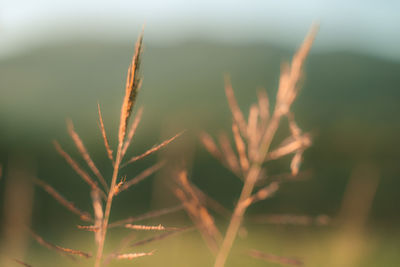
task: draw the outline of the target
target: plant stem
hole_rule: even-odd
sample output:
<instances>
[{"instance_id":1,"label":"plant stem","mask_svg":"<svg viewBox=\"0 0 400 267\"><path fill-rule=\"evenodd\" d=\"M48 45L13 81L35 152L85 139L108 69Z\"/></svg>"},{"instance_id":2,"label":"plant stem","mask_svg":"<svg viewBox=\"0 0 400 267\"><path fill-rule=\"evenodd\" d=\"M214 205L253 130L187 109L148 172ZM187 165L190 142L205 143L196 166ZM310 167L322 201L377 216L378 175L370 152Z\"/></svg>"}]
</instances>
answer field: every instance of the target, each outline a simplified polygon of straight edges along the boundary
<instances>
[{"instance_id":1,"label":"plant stem","mask_svg":"<svg viewBox=\"0 0 400 267\"><path fill-rule=\"evenodd\" d=\"M106 205L104 217L101 229L101 236L97 251L96 259L95 263L95 267L100 267L102 259L104 246L107 230L111 209L114 194L114 190L116 183L117 179L120 165L122 157L122 148L123 142L119 142L117 151L111 183Z\"/></svg>"},{"instance_id":2,"label":"plant stem","mask_svg":"<svg viewBox=\"0 0 400 267\"><path fill-rule=\"evenodd\" d=\"M269 147L279 125L281 115L276 109L273 115L264 135L256 161L252 163L251 167L248 173L247 173L244 185L242 189L240 197L230 221L226 234L221 247L217 255L214 267L223 267L225 264L230 251L239 229L245 212L248 206L244 204L246 200L250 197L253 191L256 182L258 178L261 171L261 165L265 158L268 152Z\"/></svg>"}]
</instances>

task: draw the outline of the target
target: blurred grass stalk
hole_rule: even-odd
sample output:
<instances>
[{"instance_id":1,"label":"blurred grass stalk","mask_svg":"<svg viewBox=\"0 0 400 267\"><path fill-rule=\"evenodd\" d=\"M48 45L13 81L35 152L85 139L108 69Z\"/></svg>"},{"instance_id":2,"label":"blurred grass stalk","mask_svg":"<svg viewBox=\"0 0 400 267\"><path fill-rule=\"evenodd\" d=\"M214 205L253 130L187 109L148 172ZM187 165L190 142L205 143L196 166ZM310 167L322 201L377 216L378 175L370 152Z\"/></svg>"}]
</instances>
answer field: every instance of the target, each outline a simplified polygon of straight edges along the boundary
<instances>
[{"instance_id":1,"label":"blurred grass stalk","mask_svg":"<svg viewBox=\"0 0 400 267\"><path fill-rule=\"evenodd\" d=\"M35 172L35 167L31 158L25 156L25 154L20 153L9 158L9 162L5 179L4 200L4 207L3 222L2 237L0 245L1 255L0 266L22 266L24 260L28 244L28 240L29 238L26 229L30 227L33 204L34 191L31 180L34 176Z\"/></svg>"},{"instance_id":2,"label":"blurred grass stalk","mask_svg":"<svg viewBox=\"0 0 400 267\"><path fill-rule=\"evenodd\" d=\"M244 120L240 110L233 98L233 90L227 90L227 97L231 107L232 115L237 126L234 125L233 129L241 164L244 184L240 196L233 213L221 246L218 252L214 267L221 267L225 266L226 261L237 235L245 213L247 209L253 202L267 198L279 188L278 183L273 183L253 194L253 191L260 176L263 170L262 164L266 161L270 151L270 146L278 128L281 120L284 116L288 117L295 149L287 149L286 144L282 144L281 149L285 148L285 152L279 154L278 158L290 153L295 153L291 165L292 173L297 175L303 151L311 143L309 139L307 144L303 144L303 140L300 129L296 125L290 112L290 108L296 97L300 87L299 83L303 73L303 65L310 50L317 32L318 26L314 25L293 58L291 64L284 64L282 70L276 100L275 108L271 116L257 129L257 115L249 116L248 126ZM243 147L239 133L247 140L249 155L247 159L242 147ZM254 113L251 108L250 114Z\"/></svg>"},{"instance_id":3,"label":"blurred grass stalk","mask_svg":"<svg viewBox=\"0 0 400 267\"><path fill-rule=\"evenodd\" d=\"M367 253L366 236L366 224L380 179L380 175L376 166L371 163L363 163L355 167L349 180L343 199L341 208L338 217L338 227L337 234L333 236L330 266L352 267L357 266L361 266L361 261Z\"/></svg>"}]
</instances>

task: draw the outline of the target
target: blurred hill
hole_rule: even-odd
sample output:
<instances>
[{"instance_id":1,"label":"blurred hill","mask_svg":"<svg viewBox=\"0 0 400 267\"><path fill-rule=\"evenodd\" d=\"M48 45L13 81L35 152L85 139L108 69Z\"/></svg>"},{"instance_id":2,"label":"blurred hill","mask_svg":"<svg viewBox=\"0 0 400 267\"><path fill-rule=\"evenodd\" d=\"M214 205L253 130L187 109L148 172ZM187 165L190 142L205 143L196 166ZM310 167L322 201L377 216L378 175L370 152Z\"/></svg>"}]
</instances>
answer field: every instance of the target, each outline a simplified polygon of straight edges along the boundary
<instances>
[{"instance_id":1,"label":"blurred hill","mask_svg":"<svg viewBox=\"0 0 400 267\"><path fill-rule=\"evenodd\" d=\"M316 133L313 147L306 153L304 166L315 171L312 181L290 185L281 193L289 199L278 202L290 212L335 213L339 207L346 183L352 169L358 162L373 161L381 170L382 178L372 215L381 223L400 219L397 208L400 167L398 152L400 148L400 104L400 63L347 52L311 54L307 63L304 85L293 110L301 128ZM12 151L28 151L38 158L39 174L51 176L51 171L45 170L55 154L51 149L50 141L56 137L70 146L65 130L65 117L72 118L78 131L94 154L104 154L97 125L97 101L100 102L108 133L117 128L119 108L123 95L126 71L133 51L133 44L104 44L87 42L50 46L0 61L0 155L3 162ZM230 116L223 89L223 74L229 73L241 107L246 110L256 98L256 88L262 87L266 88L272 100L276 91L281 63L290 58L294 51L263 44L237 46L233 45L198 42L190 42L179 45L162 47L146 46L143 59L144 84L139 98L139 105L144 105L145 111L138 138L145 143L137 145L138 149L149 146L161 136L165 129L190 129L188 134L193 135L201 128L215 135L220 129L230 130ZM210 175L200 161L197 176ZM208 177L198 183L206 186ZM68 169L58 160L59 168ZM199 158L210 160L205 154ZM111 137L115 137L116 133L110 133Z\"/></svg>"}]
</instances>

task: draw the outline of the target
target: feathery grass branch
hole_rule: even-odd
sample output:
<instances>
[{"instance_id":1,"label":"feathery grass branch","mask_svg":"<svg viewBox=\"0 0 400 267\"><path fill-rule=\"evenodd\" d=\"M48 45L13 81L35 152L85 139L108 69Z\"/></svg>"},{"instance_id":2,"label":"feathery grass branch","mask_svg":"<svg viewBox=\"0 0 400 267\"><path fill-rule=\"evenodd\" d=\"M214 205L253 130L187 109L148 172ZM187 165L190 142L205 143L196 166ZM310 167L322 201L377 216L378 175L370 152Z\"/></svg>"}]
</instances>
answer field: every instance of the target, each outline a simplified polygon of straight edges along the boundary
<instances>
[{"instance_id":1,"label":"feathery grass branch","mask_svg":"<svg viewBox=\"0 0 400 267\"><path fill-rule=\"evenodd\" d=\"M184 131L182 131L171 138L164 141L158 145L148 150L142 154L131 158L125 163L121 165L123 167L136 161L144 158L156 152L162 148L166 146L170 143L176 139L184 133Z\"/></svg>"},{"instance_id":2,"label":"feathery grass branch","mask_svg":"<svg viewBox=\"0 0 400 267\"><path fill-rule=\"evenodd\" d=\"M155 226L153 225L141 225L128 224L124 225L124 228L133 230L152 231L175 231L180 229L181 228L175 227L166 227L160 224Z\"/></svg>"},{"instance_id":3,"label":"feathery grass branch","mask_svg":"<svg viewBox=\"0 0 400 267\"><path fill-rule=\"evenodd\" d=\"M136 238L136 234L132 234L132 233L123 238L117 246L112 253L108 254L104 261L103 262L103 266L107 266L111 261L113 259L118 255L122 254L121 252L127 247L128 247L131 242Z\"/></svg>"},{"instance_id":4,"label":"feathery grass branch","mask_svg":"<svg viewBox=\"0 0 400 267\"><path fill-rule=\"evenodd\" d=\"M124 156L133 138L137 128L141 120L143 112L143 108L141 106L138 111L130 128L127 139L124 144L122 151L122 156Z\"/></svg>"},{"instance_id":5,"label":"feathery grass branch","mask_svg":"<svg viewBox=\"0 0 400 267\"><path fill-rule=\"evenodd\" d=\"M143 225L139 225L127 224L123 226L126 227L124 228L135 230L153 231L165 231L167 228L160 224L156 226Z\"/></svg>"},{"instance_id":6,"label":"feathery grass branch","mask_svg":"<svg viewBox=\"0 0 400 267\"><path fill-rule=\"evenodd\" d=\"M142 246L143 245L157 241L159 241L167 238L173 235L196 229L193 227L184 227L186 228L181 228L177 230L171 231L158 235L138 241L130 245L130 247Z\"/></svg>"},{"instance_id":7,"label":"feathery grass branch","mask_svg":"<svg viewBox=\"0 0 400 267\"><path fill-rule=\"evenodd\" d=\"M140 66L140 61L142 49L143 34L140 35L136 44L135 51L132 61L128 71L127 80L125 91L125 95L121 109L120 122L118 136L118 144L110 188L107 198L103 221L101 227L100 235L95 264L95 267L100 267L103 255L104 244L106 236L107 230L115 188L118 175L122 158L122 150L126 133L126 127L134 105L139 88L141 78L138 77L138 74Z\"/></svg>"},{"instance_id":8,"label":"feathery grass branch","mask_svg":"<svg viewBox=\"0 0 400 267\"><path fill-rule=\"evenodd\" d=\"M195 190L190 184L188 180L186 171L180 171L178 175L178 182L182 189L178 188L175 189L175 194L179 200L180 199L184 206L189 216L192 220L200 232L203 238L211 252L215 254L218 252L220 243L222 239L222 237L219 231L215 225L214 220L205 207L204 207L196 193Z\"/></svg>"},{"instance_id":9,"label":"feathery grass branch","mask_svg":"<svg viewBox=\"0 0 400 267\"><path fill-rule=\"evenodd\" d=\"M102 193L103 197L105 197L105 193L101 190L100 189L95 181L90 177L88 173L83 170L78 164L68 153L63 150L61 146L58 142L54 140L53 143L57 151L75 171L86 183L90 185L93 190L100 190Z\"/></svg>"},{"instance_id":10,"label":"feathery grass branch","mask_svg":"<svg viewBox=\"0 0 400 267\"><path fill-rule=\"evenodd\" d=\"M147 178L160 169L165 165L165 161L161 161L153 165L146 169L136 176L127 182L123 183L116 194L118 194L123 191L126 190L132 186L137 184L143 180Z\"/></svg>"},{"instance_id":11,"label":"feathery grass branch","mask_svg":"<svg viewBox=\"0 0 400 267\"><path fill-rule=\"evenodd\" d=\"M243 136L247 136L246 135L247 124L241 111L238 105L236 98L234 94L229 75L225 75L225 91L229 106L232 113L232 115L238 126Z\"/></svg>"},{"instance_id":12,"label":"feathery grass branch","mask_svg":"<svg viewBox=\"0 0 400 267\"><path fill-rule=\"evenodd\" d=\"M241 136L240 137L239 129L236 123L233 123L232 126L232 131L234 136L236 148L239 156L239 160L242 172L244 174L246 173L249 167L249 161L246 154L246 147L244 142Z\"/></svg>"},{"instance_id":13,"label":"feathery grass branch","mask_svg":"<svg viewBox=\"0 0 400 267\"><path fill-rule=\"evenodd\" d=\"M201 190L199 188L192 184L191 186L199 199L202 203L204 205L208 207L209 209L213 210L217 213L224 217L229 218L230 218L231 214L231 212L214 199L209 196L206 194Z\"/></svg>"},{"instance_id":14,"label":"feathery grass branch","mask_svg":"<svg viewBox=\"0 0 400 267\"><path fill-rule=\"evenodd\" d=\"M54 250L63 254L67 254L69 256L73 255L74 256L78 256L86 258L90 258L91 256L91 254L79 250L67 248L62 247L51 243L45 240L40 236L31 230L30 229L30 233L33 238L40 244L45 247L46 247L51 250Z\"/></svg>"},{"instance_id":15,"label":"feathery grass branch","mask_svg":"<svg viewBox=\"0 0 400 267\"><path fill-rule=\"evenodd\" d=\"M155 251L151 251L151 252L132 253L123 254L119 254L115 255L115 258L118 259L123 259L132 260L141 257L145 256L149 256L153 255Z\"/></svg>"},{"instance_id":16,"label":"feathery grass branch","mask_svg":"<svg viewBox=\"0 0 400 267\"><path fill-rule=\"evenodd\" d=\"M58 192L51 186L39 179L35 178L33 178L33 182L42 188L49 194L58 202L73 213L74 213L80 217L83 221L89 222L93 221L92 217L91 216L88 212L83 211L80 209L76 207L74 203L69 201L66 199Z\"/></svg>"},{"instance_id":17,"label":"feathery grass branch","mask_svg":"<svg viewBox=\"0 0 400 267\"><path fill-rule=\"evenodd\" d=\"M123 226L124 224L136 222L140 221L157 217L175 212L180 211L183 209L183 205L177 205L172 207L171 207L149 212L139 216L134 217L130 217L126 219L114 222L109 224L109 228L117 227L119 226Z\"/></svg>"},{"instance_id":18,"label":"feathery grass branch","mask_svg":"<svg viewBox=\"0 0 400 267\"><path fill-rule=\"evenodd\" d=\"M102 116L99 102L98 104L98 109L99 121L99 125L102 135L104 143L108 158L109 158L112 164L114 164L113 152L110 147L106 132Z\"/></svg>"},{"instance_id":19,"label":"feathery grass branch","mask_svg":"<svg viewBox=\"0 0 400 267\"><path fill-rule=\"evenodd\" d=\"M209 153L213 156L223 164L225 165L225 162L223 158L222 153L213 139L209 134L205 132L201 132L199 136L200 140Z\"/></svg>"},{"instance_id":20,"label":"feathery grass branch","mask_svg":"<svg viewBox=\"0 0 400 267\"><path fill-rule=\"evenodd\" d=\"M69 135L70 135L74 142L76 147L87 164L92 171L98 179L107 192L108 190L108 186L103 176L100 172L91 158L88 152L81 139L74 129L74 128L73 124L71 120L67 120L67 127Z\"/></svg>"}]
</instances>

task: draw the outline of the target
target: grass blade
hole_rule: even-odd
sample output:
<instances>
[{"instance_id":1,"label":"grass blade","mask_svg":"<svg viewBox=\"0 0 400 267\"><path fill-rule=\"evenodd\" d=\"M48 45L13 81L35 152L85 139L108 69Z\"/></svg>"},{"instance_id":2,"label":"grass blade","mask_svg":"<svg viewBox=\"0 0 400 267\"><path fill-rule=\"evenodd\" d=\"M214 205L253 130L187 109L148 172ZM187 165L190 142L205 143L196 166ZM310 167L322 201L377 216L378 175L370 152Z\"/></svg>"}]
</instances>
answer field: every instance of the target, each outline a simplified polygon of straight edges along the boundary
<instances>
[{"instance_id":1,"label":"grass blade","mask_svg":"<svg viewBox=\"0 0 400 267\"><path fill-rule=\"evenodd\" d=\"M118 194L123 191L128 189L130 187L137 184L143 180L147 178L160 169L165 165L165 161L161 161L153 165L146 169L136 176L127 182L122 184L122 186L121 186L116 194Z\"/></svg>"},{"instance_id":2,"label":"grass blade","mask_svg":"<svg viewBox=\"0 0 400 267\"><path fill-rule=\"evenodd\" d=\"M57 151L66 161L72 168L86 183L90 185L92 189L96 190L100 190L96 182L93 181L93 180L78 164L67 152L65 152L57 141L53 141L53 143ZM105 197L105 195L103 191L101 191L104 197Z\"/></svg>"},{"instance_id":3,"label":"grass blade","mask_svg":"<svg viewBox=\"0 0 400 267\"><path fill-rule=\"evenodd\" d=\"M133 157L125 163L121 165L124 166L125 166L136 161L144 158L156 152L166 146L184 133L184 131L182 131L171 138L164 141L160 144L148 150L142 154L137 156Z\"/></svg>"},{"instance_id":4,"label":"grass blade","mask_svg":"<svg viewBox=\"0 0 400 267\"><path fill-rule=\"evenodd\" d=\"M95 175L106 190L107 191L109 190L108 186L103 176L100 172L91 158L83 142L79 136L74 129L74 128L73 124L71 120L68 120L67 123L68 132L75 144L75 145L83 158L86 162L89 167Z\"/></svg>"},{"instance_id":5,"label":"grass blade","mask_svg":"<svg viewBox=\"0 0 400 267\"><path fill-rule=\"evenodd\" d=\"M62 247L51 243L45 240L40 236L35 233L31 230L30 229L30 233L33 238L40 244L45 247L51 250L54 250L60 253L69 255L78 256L86 258L90 258L91 256L91 254L78 250L67 248Z\"/></svg>"},{"instance_id":6,"label":"grass blade","mask_svg":"<svg viewBox=\"0 0 400 267\"><path fill-rule=\"evenodd\" d=\"M127 139L124 144L123 148L122 149L122 157L124 156L133 138L137 128L141 120L143 112L143 108L141 106L138 111L130 128Z\"/></svg>"},{"instance_id":7,"label":"grass blade","mask_svg":"<svg viewBox=\"0 0 400 267\"><path fill-rule=\"evenodd\" d=\"M113 152L111 148L110 147L106 132L105 128L101 111L99 102L98 105L98 110L99 120L99 124L103 139L104 143L108 158L109 158L112 163L113 165L114 163Z\"/></svg>"},{"instance_id":8,"label":"grass blade","mask_svg":"<svg viewBox=\"0 0 400 267\"><path fill-rule=\"evenodd\" d=\"M93 221L92 217L91 216L88 212L83 211L80 209L76 207L74 203L69 201L65 198L53 188L53 187L41 180L36 178L33 178L33 182L42 188L49 194L58 202L66 208L73 213L77 215L81 218L81 220L88 222Z\"/></svg>"},{"instance_id":9,"label":"grass blade","mask_svg":"<svg viewBox=\"0 0 400 267\"><path fill-rule=\"evenodd\" d=\"M171 207L162 209L154 211L151 211L142 215L134 217L130 217L126 219L114 222L109 225L110 228L121 226L125 225L124 224L136 222L148 219L159 217L163 215L164 215L179 211L183 209L183 205L179 205Z\"/></svg>"}]
</instances>

